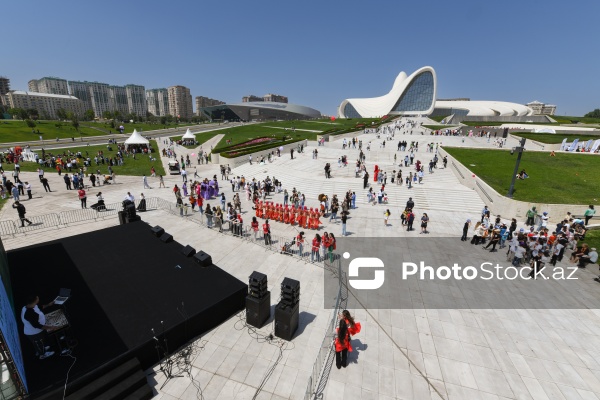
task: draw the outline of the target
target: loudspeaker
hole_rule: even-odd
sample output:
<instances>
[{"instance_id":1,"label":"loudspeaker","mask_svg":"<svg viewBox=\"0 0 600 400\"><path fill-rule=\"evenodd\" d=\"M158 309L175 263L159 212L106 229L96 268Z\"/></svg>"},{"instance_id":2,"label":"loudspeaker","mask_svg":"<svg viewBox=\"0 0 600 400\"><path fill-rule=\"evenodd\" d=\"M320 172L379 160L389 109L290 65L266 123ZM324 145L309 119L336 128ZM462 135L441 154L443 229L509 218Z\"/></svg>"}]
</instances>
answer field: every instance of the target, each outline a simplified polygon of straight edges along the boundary
<instances>
[{"instance_id":1,"label":"loudspeaker","mask_svg":"<svg viewBox=\"0 0 600 400\"><path fill-rule=\"evenodd\" d=\"M212 265L212 260L211 256L206 253L202 251L198 251L194 256L195 261L203 267L208 267Z\"/></svg>"},{"instance_id":2,"label":"loudspeaker","mask_svg":"<svg viewBox=\"0 0 600 400\"><path fill-rule=\"evenodd\" d=\"M181 250L181 251L186 257L190 257L194 255L196 252L196 250L192 247L188 245Z\"/></svg>"},{"instance_id":3,"label":"loudspeaker","mask_svg":"<svg viewBox=\"0 0 600 400\"><path fill-rule=\"evenodd\" d=\"M266 291L262 298L257 298L253 296L249 295L246 298L246 322L251 325L257 328L261 328L270 317L270 301L271 297L269 291Z\"/></svg>"},{"instance_id":4,"label":"loudspeaker","mask_svg":"<svg viewBox=\"0 0 600 400\"><path fill-rule=\"evenodd\" d=\"M160 240L164 242L165 243L169 243L173 241L173 236L165 232L161 235Z\"/></svg>"},{"instance_id":5,"label":"loudspeaker","mask_svg":"<svg viewBox=\"0 0 600 400\"><path fill-rule=\"evenodd\" d=\"M275 336L288 341L291 341L298 327L299 317L299 306L298 302L294 307L290 307L280 302L275 309Z\"/></svg>"},{"instance_id":6,"label":"loudspeaker","mask_svg":"<svg viewBox=\"0 0 600 400\"><path fill-rule=\"evenodd\" d=\"M300 287L299 281L292 279L288 278L284 278L281 285L281 303L289 307L292 307L299 303Z\"/></svg>"},{"instance_id":7,"label":"loudspeaker","mask_svg":"<svg viewBox=\"0 0 600 400\"><path fill-rule=\"evenodd\" d=\"M120 225L123 225L127 223L126 211L119 211L118 214L119 221Z\"/></svg>"},{"instance_id":8,"label":"loudspeaker","mask_svg":"<svg viewBox=\"0 0 600 400\"><path fill-rule=\"evenodd\" d=\"M252 296L256 298L262 298L267 292L267 288L268 284L266 275L256 271L255 271L250 275L249 280L248 291L248 295Z\"/></svg>"},{"instance_id":9,"label":"loudspeaker","mask_svg":"<svg viewBox=\"0 0 600 400\"><path fill-rule=\"evenodd\" d=\"M164 229L158 225L152 228L151 227L151 231L155 237L161 237L164 233Z\"/></svg>"}]
</instances>

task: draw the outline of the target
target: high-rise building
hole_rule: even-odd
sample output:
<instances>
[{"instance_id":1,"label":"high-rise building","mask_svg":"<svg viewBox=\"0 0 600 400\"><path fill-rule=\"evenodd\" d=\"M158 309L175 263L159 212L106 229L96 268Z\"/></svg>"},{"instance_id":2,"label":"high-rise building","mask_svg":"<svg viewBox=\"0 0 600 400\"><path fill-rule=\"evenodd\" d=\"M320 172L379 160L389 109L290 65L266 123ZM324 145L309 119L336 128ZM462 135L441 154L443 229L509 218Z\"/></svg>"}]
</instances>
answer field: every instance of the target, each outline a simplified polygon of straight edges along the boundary
<instances>
[{"instance_id":1,"label":"high-rise building","mask_svg":"<svg viewBox=\"0 0 600 400\"><path fill-rule=\"evenodd\" d=\"M122 118L129 113L129 108L126 88L123 86L116 86L112 85L114 86L109 86L109 94L110 110L108 111L114 112L118 111Z\"/></svg>"},{"instance_id":2,"label":"high-rise building","mask_svg":"<svg viewBox=\"0 0 600 400\"><path fill-rule=\"evenodd\" d=\"M283 96L275 94L265 94L267 95L263 96L263 100L266 102L273 102L284 103L288 103L288 98L285 96Z\"/></svg>"},{"instance_id":3,"label":"high-rise building","mask_svg":"<svg viewBox=\"0 0 600 400\"><path fill-rule=\"evenodd\" d=\"M526 104L526 106L532 109L534 115L554 115L556 111L557 106L555 105L548 104L542 103L536 100Z\"/></svg>"},{"instance_id":4,"label":"high-rise building","mask_svg":"<svg viewBox=\"0 0 600 400\"><path fill-rule=\"evenodd\" d=\"M109 91L109 85L105 83L91 82L89 85L89 89L92 108L91 108L94 112L95 116L101 118L106 111L111 111Z\"/></svg>"},{"instance_id":5,"label":"high-rise building","mask_svg":"<svg viewBox=\"0 0 600 400\"><path fill-rule=\"evenodd\" d=\"M193 115L193 110L192 97L189 88L179 85L168 87L168 92L169 110L172 115L177 118L181 120L190 120Z\"/></svg>"},{"instance_id":6,"label":"high-rise building","mask_svg":"<svg viewBox=\"0 0 600 400\"><path fill-rule=\"evenodd\" d=\"M11 108L36 109L42 119L57 119L57 110L61 109L72 112L80 117L82 117L86 110L84 102L73 96L65 95L48 94L35 92L11 91L4 95L8 106Z\"/></svg>"},{"instance_id":7,"label":"high-rise building","mask_svg":"<svg viewBox=\"0 0 600 400\"><path fill-rule=\"evenodd\" d=\"M145 93L145 87L140 85L130 84L125 86L128 106L129 112L142 117L146 117L147 111L147 103Z\"/></svg>"},{"instance_id":8,"label":"high-rise building","mask_svg":"<svg viewBox=\"0 0 600 400\"><path fill-rule=\"evenodd\" d=\"M169 109L169 103L168 90L165 88L160 88L156 89L152 89L146 90L146 96L148 111L155 116L160 117L170 114Z\"/></svg>"},{"instance_id":9,"label":"high-rise building","mask_svg":"<svg viewBox=\"0 0 600 400\"><path fill-rule=\"evenodd\" d=\"M70 95L75 97L83 101L86 109L92 109L91 97L89 87L89 82L85 81L84 82L80 81L68 81L69 91Z\"/></svg>"},{"instance_id":10,"label":"high-rise building","mask_svg":"<svg viewBox=\"0 0 600 400\"><path fill-rule=\"evenodd\" d=\"M30 80L28 83L29 91L50 94L69 95L69 92L67 80L55 77L44 77L37 80Z\"/></svg>"},{"instance_id":11,"label":"high-rise building","mask_svg":"<svg viewBox=\"0 0 600 400\"><path fill-rule=\"evenodd\" d=\"M245 96L242 98L242 102L260 102L264 101L262 97L254 96L256 95L247 95L249 96Z\"/></svg>"},{"instance_id":12,"label":"high-rise building","mask_svg":"<svg viewBox=\"0 0 600 400\"><path fill-rule=\"evenodd\" d=\"M225 102L214 99L209 98L202 96L197 96L196 98L195 96L196 108L197 112L196 110L197 115L200 115L200 108L226 104Z\"/></svg>"},{"instance_id":13,"label":"high-rise building","mask_svg":"<svg viewBox=\"0 0 600 400\"><path fill-rule=\"evenodd\" d=\"M0 77L0 96L7 94L10 90L10 81L8 78L1 76Z\"/></svg>"}]
</instances>

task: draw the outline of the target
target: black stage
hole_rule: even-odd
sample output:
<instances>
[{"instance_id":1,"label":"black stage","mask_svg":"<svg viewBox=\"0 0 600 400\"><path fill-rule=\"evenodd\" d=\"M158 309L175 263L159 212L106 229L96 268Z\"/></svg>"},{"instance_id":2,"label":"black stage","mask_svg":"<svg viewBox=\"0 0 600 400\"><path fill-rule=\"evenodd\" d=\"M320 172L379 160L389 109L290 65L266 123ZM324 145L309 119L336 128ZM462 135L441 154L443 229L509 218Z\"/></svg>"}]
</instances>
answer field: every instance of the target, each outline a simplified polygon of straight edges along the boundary
<instances>
[{"instance_id":1,"label":"black stage","mask_svg":"<svg viewBox=\"0 0 600 400\"><path fill-rule=\"evenodd\" d=\"M148 224L136 222L7 252L18 324L21 330L20 310L28 293L38 293L41 305L51 302L62 287L72 289L71 297L65 304L74 337L78 342L72 353L78 358L69 376L69 383L118 357L137 356L144 369L158 362L151 327L161 339L166 336L171 351L201 334L215 327L244 308L247 285L215 266L204 268L180 253L181 244L174 242L166 244L152 234ZM64 384L67 372L72 363L72 358L58 355L42 360L35 358L32 344L21 334L22 345L29 392L34 395ZM160 322L164 321L165 336ZM61 231L56 230L55 235L60 237Z\"/></svg>"}]
</instances>

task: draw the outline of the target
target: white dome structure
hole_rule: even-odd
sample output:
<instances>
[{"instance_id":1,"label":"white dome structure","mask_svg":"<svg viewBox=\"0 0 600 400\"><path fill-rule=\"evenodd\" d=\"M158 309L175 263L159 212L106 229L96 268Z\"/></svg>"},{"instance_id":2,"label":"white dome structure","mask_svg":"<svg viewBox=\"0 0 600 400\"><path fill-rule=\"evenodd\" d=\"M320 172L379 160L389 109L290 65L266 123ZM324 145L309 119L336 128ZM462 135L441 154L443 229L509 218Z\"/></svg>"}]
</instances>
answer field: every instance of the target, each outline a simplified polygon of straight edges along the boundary
<instances>
[{"instance_id":1,"label":"white dome structure","mask_svg":"<svg viewBox=\"0 0 600 400\"><path fill-rule=\"evenodd\" d=\"M400 72L396 79L390 92L385 95L373 98L353 99L347 99L342 102L338 109L338 117L343 118L372 118L379 117L390 114L395 115L406 115L429 114L433 111L435 104L437 81L435 72L432 67L427 66L419 69L409 76L404 72Z\"/></svg>"},{"instance_id":2,"label":"white dome structure","mask_svg":"<svg viewBox=\"0 0 600 400\"><path fill-rule=\"evenodd\" d=\"M436 74L433 68L429 66L425 66L416 71L408 77L405 72L400 72L396 79L390 92L380 97L347 99L342 101L338 109L338 118L376 118L385 115L454 115L483 117L506 116L530 116L534 114L533 110L529 107L521 104L499 101L474 101L462 99L458 100L436 100L437 88L437 81Z\"/></svg>"}]
</instances>

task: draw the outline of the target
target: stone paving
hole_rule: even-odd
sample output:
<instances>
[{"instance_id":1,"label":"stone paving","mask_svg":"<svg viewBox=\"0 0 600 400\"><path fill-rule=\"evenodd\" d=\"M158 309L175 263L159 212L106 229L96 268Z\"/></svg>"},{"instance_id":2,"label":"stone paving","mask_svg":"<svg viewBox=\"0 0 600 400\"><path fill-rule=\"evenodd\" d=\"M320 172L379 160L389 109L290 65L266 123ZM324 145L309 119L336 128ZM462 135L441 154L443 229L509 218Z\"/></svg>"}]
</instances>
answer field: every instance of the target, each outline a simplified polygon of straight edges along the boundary
<instances>
[{"instance_id":1,"label":"stone paving","mask_svg":"<svg viewBox=\"0 0 600 400\"><path fill-rule=\"evenodd\" d=\"M348 369L332 369L323 397L328 399L598 399L600 392L600 311L587 307L582 298L580 310L465 309L461 310L415 309L389 310L358 309L350 310L363 325L363 331L354 337ZM303 399L310 373L323 337L331 315L331 310L323 308L323 267L272 252L247 240L224 235L163 211L150 211L142 215L145 222L162 225L178 241L211 254L214 263L244 282L254 269L268 274L273 305L279 296L278 285L285 276L301 281L301 325L298 336L283 349L280 361L278 343L260 343L246 332L237 315L196 341L200 349L193 360L192 380L186 377L172 379L160 390L165 378L155 368L149 379L157 391L156 399L190 399L199 397L198 384L205 399L241 399L252 398L271 399ZM353 167L337 168L337 157L347 153L351 165L359 150L341 150L341 141L333 141L319 148L319 158L313 161L311 153L317 143L311 142L305 152L290 160L288 153L268 165L244 165L234 170L232 174L258 178L275 175L289 192L293 186L306 194L308 206L317 206L316 195L321 193L342 195L348 188L356 191L358 203L348 222L348 231L359 237L409 237L417 234L401 229L399 216L409 195L415 200L417 213L427 212L431 218L431 236L452 237L467 251L483 251L458 240L465 218L478 219L483 203L475 192L460 186L450 170L438 169L431 175L426 174L424 183L412 189L389 184L390 205L367 206L361 179L354 178ZM65 190L63 180L54 174L48 175L53 193L40 192L36 173L23 173L24 177L34 183L34 199L25 201L29 216L80 208L76 192ZM363 143L372 142L371 151L367 153L367 169L371 174L375 163L388 172L394 169L393 159L399 135L383 149L373 134L358 134ZM100 187L107 203L120 202L128 190L138 197L142 187L142 177L117 177L117 184ZM492 148L484 139L424 136L407 134L406 141L419 140L420 146L432 141L447 145ZM6 248L11 249L56 238L47 231L2 238ZM179 175L165 178L168 189L159 189L157 180L149 179L152 189L142 190L146 196L174 201L170 186L182 183ZM98 222L72 225L60 232L66 235L73 235L116 224L116 218ZM595 293L594 270L579 270L577 283L584 294ZM294 236L297 229L284 224L272 223L273 235ZM219 173L217 165L196 166L199 175L208 177ZM0 212L0 220L16 219L16 212L6 205ZM341 232L341 225L325 221L321 231ZM334 178L326 181L323 172L324 162L331 162ZM391 227L383 227L383 212L387 207L392 210ZM250 205L241 195L245 222L251 220ZM229 202L232 196L230 185L221 184ZM433 154L419 152L422 162L428 162ZM270 324L259 330L266 336L273 330ZM261 390L257 390L272 367L275 367ZM491 258L504 259L504 254L492 253ZM282 194L276 194L273 201L282 202Z\"/></svg>"}]
</instances>

